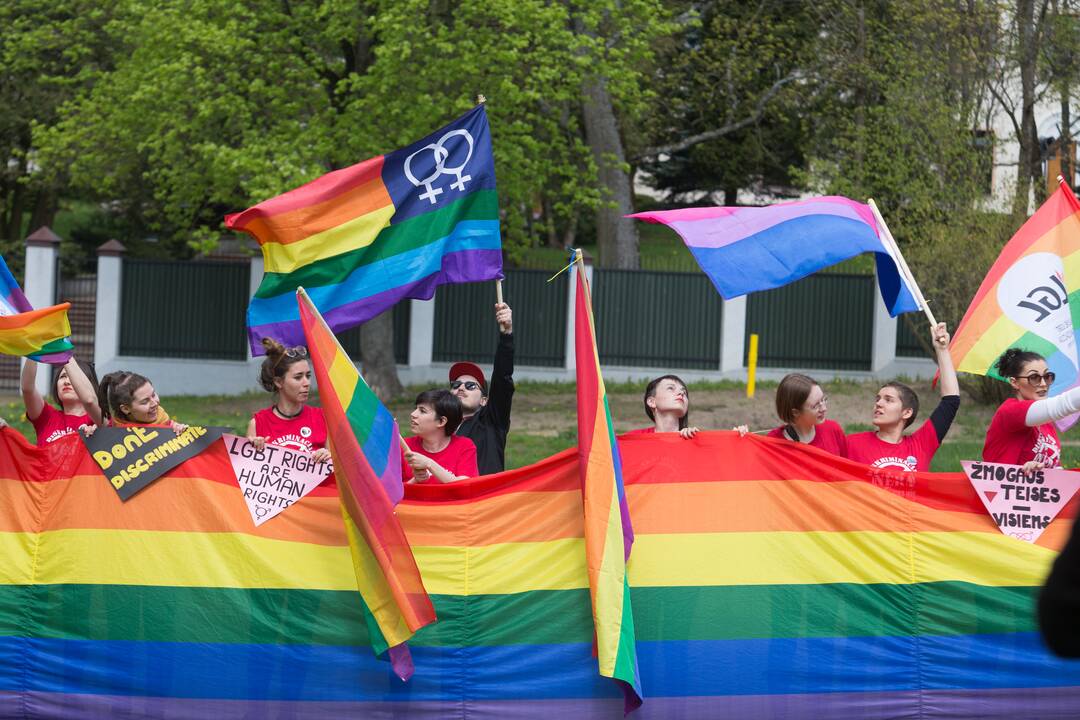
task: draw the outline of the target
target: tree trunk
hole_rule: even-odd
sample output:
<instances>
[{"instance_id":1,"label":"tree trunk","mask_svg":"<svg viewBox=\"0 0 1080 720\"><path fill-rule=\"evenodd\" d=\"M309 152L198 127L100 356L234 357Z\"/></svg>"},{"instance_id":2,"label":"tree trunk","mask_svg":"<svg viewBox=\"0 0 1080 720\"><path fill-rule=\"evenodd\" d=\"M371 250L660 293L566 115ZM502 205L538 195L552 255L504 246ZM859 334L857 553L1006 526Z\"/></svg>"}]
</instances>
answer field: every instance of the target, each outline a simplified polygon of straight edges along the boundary
<instances>
[{"instance_id":1,"label":"tree trunk","mask_svg":"<svg viewBox=\"0 0 1080 720\"><path fill-rule=\"evenodd\" d=\"M28 233L31 233L44 226L52 226L57 212L56 193L52 187L43 187L37 192L31 217L30 223L28 227Z\"/></svg>"},{"instance_id":2,"label":"tree trunk","mask_svg":"<svg viewBox=\"0 0 1080 720\"><path fill-rule=\"evenodd\" d=\"M361 358L364 378L380 399L386 401L401 394L404 389L398 377L394 355L394 338L392 316L392 311L387 311L361 325ZM408 311L408 305L404 303L399 311Z\"/></svg>"},{"instance_id":3,"label":"tree trunk","mask_svg":"<svg viewBox=\"0 0 1080 720\"><path fill-rule=\"evenodd\" d=\"M1034 115L1035 105L1037 49L1034 42L1035 26L1034 12L1035 0L1018 0L1016 16L1021 87L1021 116L1016 185L1012 210L1014 215L1026 216L1029 210L1031 186L1032 181L1037 179L1039 174L1035 168L1041 167L1037 128Z\"/></svg>"},{"instance_id":4,"label":"tree trunk","mask_svg":"<svg viewBox=\"0 0 1080 720\"><path fill-rule=\"evenodd\" d=\"M597 166L599 183L604 195L603 203L596 211L597 239L601 266L619 269L637 269L639 265L639 239L635 221L624 216L633 212L633 192L629 173L626 168L626 158L610 94L603 78L593 77L585 81L583 113L586 138Z\"/></svg>"}]
</instances>

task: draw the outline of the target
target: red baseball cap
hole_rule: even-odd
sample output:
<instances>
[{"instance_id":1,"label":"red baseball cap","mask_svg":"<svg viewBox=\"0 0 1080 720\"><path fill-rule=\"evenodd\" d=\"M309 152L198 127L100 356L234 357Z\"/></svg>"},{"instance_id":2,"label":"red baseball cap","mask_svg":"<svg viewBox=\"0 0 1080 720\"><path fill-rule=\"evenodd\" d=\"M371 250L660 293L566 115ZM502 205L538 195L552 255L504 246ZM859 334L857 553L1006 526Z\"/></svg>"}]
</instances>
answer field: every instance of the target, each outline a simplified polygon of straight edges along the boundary
<instances>
[{"instance_id":1,"label":"red baseball cap","mask_svg":"<svg viewBox=\"0 0 1080 720\"><path fill-rule=\"evenodd\" d=\"M469 375L477 379L484 390L486 390L486 378L481 368L476 364L469 362L458 362L451 366L449 373L449 380L451 383L463 375Z\"/></svg>"}]
</instances>

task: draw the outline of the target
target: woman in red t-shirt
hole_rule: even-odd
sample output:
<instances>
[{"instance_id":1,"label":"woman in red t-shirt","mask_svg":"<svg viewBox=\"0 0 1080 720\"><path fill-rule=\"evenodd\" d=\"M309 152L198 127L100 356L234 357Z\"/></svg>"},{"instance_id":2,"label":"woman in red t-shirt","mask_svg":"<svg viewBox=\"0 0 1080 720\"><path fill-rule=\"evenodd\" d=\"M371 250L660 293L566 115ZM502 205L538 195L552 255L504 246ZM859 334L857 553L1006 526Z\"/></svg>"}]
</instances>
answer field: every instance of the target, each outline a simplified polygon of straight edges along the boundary
<instances>
[{"instance_id":1,"label":"woman in red t-shirt","mask_svg":"<svg viewBox=\"0 0 1080 720\"><path fill-rule=\"evenodd\" d=\"M27 358L22 368L20 385L27 418L36 430L38 446L42 446L78 432L80 427L96 425L92 415L77 393L74 382L82 381L92 390L91 394L96 397L98 385L96 374L92 365L72 357L57 373L54 385L54 399L61 406L59 410L45 401L36 388L37 362Z\"/></svg>"},{"instance_id":2,"label":"woman in red t-shirt","mask_svg":"<svg viewBox=\"0 0 1080 720\"><path fill-rule=\"evenodd\" d=\"M983 453L983 461L1023 465L1025 474L1041 468L1060 467L1061 447L1053 422L1080 411L1080 387L1076 387L1054 397L1046 397L1056 375L1048 370L1046 359L1036 353L1010 348L997 360L996 367L1000 376L1006 378L1016 393L1015 397L1005 400L996 412L987 431Z\"/></svg>"},{"instance_id":3,"label":"woman in red t-shirt","mask_svg":"<svg viewBox=\"0 0 1080 720\"><path fill-rule=\"evenodd\" d=\"M311 381L311 374L307 349L302 346L287 348L271 338L263 338L262 343L266 351L266 357L262 363L259 378L260 385L267 391L276 394L275 402L268 408L256 412L249 423L247 436L260 450L266 443L287 447L312 454L316 461L329 461L331 452L326 448L327 430L321 409L307 405Z\"/></svg>"},{"instance_id":4,"label":"woman in red t-shirt","mask_svg":"<svg viewBox=\"0 0 1080 720\"><path fill-rule=\"evenodd\" d=\"M646 387L643 400L646 416L654 423L652 427L632 430L625 434L636 434L678 432L683 438L691 438L700 430L696 427L689 426L688 418L689 412L689 394L685 383L677 375L666 375L653 379Z\"/></svg>"},{"instance_id":5,"label":"woman in red t-shirt","mask_svg":"<svg viewBox=\"0 0 1080 720\"><path fill-rule=\"evenodd\" d=\"M784 377L776 391L776 407L778 416L784 424L770 431L767 436L787 439L820 448L836 455L846 456L847 450L845 435L840 425L834 421L826 419L827 407L827 397L817 382L806 375L793 373Z\"/></svg>"},{"instance_id":6,"label":"woman in red t-shirt","mask_svg":"<svg viewBox=\"0 0 1080 720\"><path fill-rule=\"evenodd\" d=\"M405 481L417 483L439 482L446 483L478 475L476 448L472 440L453 434L462 421L462 409L459 399L447 389L436 389L420 393L416 399L414 411L410 414L410 425L413 435L405 440L408 450L402 450L402 477Z\"/></svg>"}]
</instances>

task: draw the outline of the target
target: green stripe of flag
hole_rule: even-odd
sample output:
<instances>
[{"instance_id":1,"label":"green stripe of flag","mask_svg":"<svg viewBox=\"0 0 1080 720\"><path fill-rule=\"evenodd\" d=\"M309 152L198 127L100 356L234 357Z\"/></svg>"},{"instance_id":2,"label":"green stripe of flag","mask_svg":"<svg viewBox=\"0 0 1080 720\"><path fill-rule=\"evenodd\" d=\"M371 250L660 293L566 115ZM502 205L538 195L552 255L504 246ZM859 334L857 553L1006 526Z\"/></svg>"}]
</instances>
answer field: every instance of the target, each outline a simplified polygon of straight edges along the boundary
<instances>
[{"instance_id":1,"label":"green stripe of flag","mask_svg":"<svg viewBox=\"0 0 1080 720\"><path fill-rule=\"evenodd\" d=\"M498 199L495 190L485 190L472 193L439 209L384 228L370 245L306 265L288 273L266 273L255 296L261 298L271 298L286 292L292 292L299 286L310 288L339 284L358 268L435 242L447 236L459 222L473 220L498 220Z\"/></svg>"}]
</instances>

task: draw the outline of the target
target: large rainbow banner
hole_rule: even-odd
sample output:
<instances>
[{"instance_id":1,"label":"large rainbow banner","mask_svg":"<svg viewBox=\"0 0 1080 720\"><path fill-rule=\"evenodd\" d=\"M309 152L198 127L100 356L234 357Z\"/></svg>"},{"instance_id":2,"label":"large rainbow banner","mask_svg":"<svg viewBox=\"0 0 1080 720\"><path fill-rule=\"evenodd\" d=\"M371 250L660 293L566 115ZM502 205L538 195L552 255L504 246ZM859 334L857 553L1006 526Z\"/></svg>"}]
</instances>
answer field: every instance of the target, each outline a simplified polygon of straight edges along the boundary
<instances>
[{"instance_id":1,"label":"large rainbow banner","mask_svg":"<svg viewBox=\"0 0 1080 720\"><path fill-rule=\"evenodd\" d=\"M122 504L74 436L38 450L7 428L0 440L0 718L313 718L340 717L460 718L622 718L623 700L615 685L596 671L577 453L573 449L519 470L445 485L409 486L397 511L440 619L410 639L416 674L405 684L372 655L335 490L319 488L259 528L253 525L223 447L210 448ZM715 432L689 440L663 434L620 439L626 490L636 535L629 573L644 703L634 718L848 718L1071 718L1080 706L1080 664L1050 657L1034 627L1034 597L1075 516L1075 499L1034 545L1002 536L962 474L887 474L781 440Z\"/></svg>"},{"instance_id":2,"label":"large rainbow banner","mask_svg":"<svg viewBox=\"0 0 1080 720\"><path fill-rule=\"evenodd\" d=\"M980 286L955 333L950 348L957 370L1004 379L996 371L993 364L1007 348L1016 347L1041 353L1058 379L1050 388L1049 395L1056 395L1080 383L1080 362L1077 350L1077 331L1080 327L1080 205L1072 191L1063 183L1007 243Z\"/></svg>"},{"instance_id":3,"label":"large rainbow banner","mask_svg":"<svg viewBox=\"0 0 1080 720\"><path fill-rule=\"evenodd\" d=\"M501 235L490 132L483 104L448 125L405 148L327 174L293 190L225 218L226 227L249 234L261 244L265 275L249 305L247 323L252 354L264 354L260 339L270 336L289 346L305 343L294 293L302 285L335 333L368 321L405 298L430 299L439 284L489 280L502 277Z\"/></svg>"}]
</instances>

